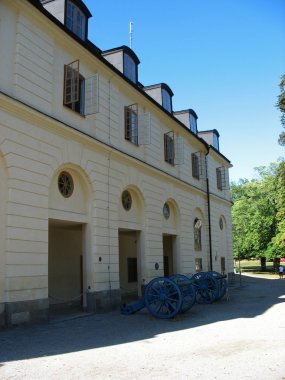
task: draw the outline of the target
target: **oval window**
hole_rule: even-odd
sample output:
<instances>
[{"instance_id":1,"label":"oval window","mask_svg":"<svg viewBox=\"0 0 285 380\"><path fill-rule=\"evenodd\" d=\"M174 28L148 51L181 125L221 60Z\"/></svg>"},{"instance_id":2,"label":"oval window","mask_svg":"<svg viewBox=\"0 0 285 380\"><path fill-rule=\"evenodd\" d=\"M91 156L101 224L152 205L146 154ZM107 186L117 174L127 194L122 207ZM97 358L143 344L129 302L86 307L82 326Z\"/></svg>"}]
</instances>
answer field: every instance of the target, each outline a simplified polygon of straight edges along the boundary
<instances>
[{"instance_id":1,"label":"oval window","mask_svg":"<svg viewBox=\"0 0 285 380\"><path fill-rule=\"evenodd\" d=\"M58 179L58 187L59 191L63 197L67 198L71 196L73 192L74 188L74 185L72 177L68 172L64 171L60 173Z\"/></svg>"},{"instance_id":2,"label":"oval window","mask_svg":"<svg viewBox=\"0 0 285 380\"><path fill-rule=\"evenodd\" d=\"M168 204L166 202L163 207L163 214L165 219L168 219L170 216L170 209Z\"/></svg>"},{"instance_id":3,"label":"oval window","mask_svg":"<svg viewBox=\"0 0 285 380\"><path fill-rule=\"evenodd\" d=\"M122 194L122 204L125 210L128 211L131 209L132 203L132 199L131 195L128 191L124 191Z\"/></svg>"}]
</instances>

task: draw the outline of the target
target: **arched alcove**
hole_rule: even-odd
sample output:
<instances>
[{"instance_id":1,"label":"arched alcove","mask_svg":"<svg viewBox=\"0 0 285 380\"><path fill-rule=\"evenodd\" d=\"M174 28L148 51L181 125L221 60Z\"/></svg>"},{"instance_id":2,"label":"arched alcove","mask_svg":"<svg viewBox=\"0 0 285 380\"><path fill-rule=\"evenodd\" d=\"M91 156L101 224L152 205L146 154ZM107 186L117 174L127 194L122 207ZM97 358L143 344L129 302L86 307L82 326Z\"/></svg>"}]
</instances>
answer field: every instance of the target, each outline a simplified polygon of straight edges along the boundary
<instances>
[{"instance_id":1,"label":"arched alcove","mask_svg":"<svg viewBox=\"0 0 285 380\"><path fill-rule=\"evenodd\" d=\"M180 271L181 273L181 268L179 267L180 243L179 239L180 219L180 211L177 202L172 198L168 198L162 205L161 213L162 227L162 236L163 258L164 276L168 277L169 276Z\"/></svg>"},{"instance_id":2,"label":"arched alcove","mask_svg":"<svg viewBox=\"0 0 285 380\"><path fill-rule=\"evenodd\" d=\"M127 302L132 298L136 298L141 295L141 288L145 259L144 255L145 249L143 234L143 230L145 215L145 204L143 195L139 188L134 185L128 185L121 189L118 199L118 230L119 252L119 277L121 293L123 302Z\"/></svg>"},{"instance_id":3,"label":"arched alcove","mask_svg":"<svg viewBox=\"0 0 285 380\"><path fill-rule=\"evenodd\" d=\"M0 227L1 225L0 232L0 326L5 324L5 320L4 316L5 290L5 285L6 263L6 249L5 251L6 243L6 235L7 215L6 211L7 207L8 180L8 178L6 163L0 151Z\"/></svg>"},{"instance_id":4,"label":"arched alcove","mask_svg":"<svg viewBox=\"0 0 285 380\"><path fill-rule=\"evenodd\" d=\"M200 208L196 207L193 213L193 218L191 226L193 237L193 248L195 264L195 272L205 271L209 270L208 269L208 262L206 242L207 242L206 237L207 230L206 221L203 213Z\"/></svg>"},{"instance_id":5,"label":"arched alcove","mask_svg":"<svg viewBox=\"0 0 285 380\"><path fill-rule=\"evenodd\" d=\"M88 285L91 281L90 276L91 256L91 220L92 190L89 179L83 170L79 167L67 164L58 168L55 172L51 181L49 193L49 244L48 277L48 286L50 307L55 309L69 306L81 308L87 306L86 292Z\"/></svg>"},{"instance_id":6,"label":"arched alcove","mask_svg":"<svg viewBox=\"0 0 285 380\"><path fill-rule=\"evenodd\" d=\"M228 272L228 261L227 263L228 255L228 250L227 229L227 223L225 218L224 215L220 215L217 228L219 232L218 233L218 251L215 252L214 263L214 269L219 272L223 273L223 274Z\"/></svg>"}]
</instances>

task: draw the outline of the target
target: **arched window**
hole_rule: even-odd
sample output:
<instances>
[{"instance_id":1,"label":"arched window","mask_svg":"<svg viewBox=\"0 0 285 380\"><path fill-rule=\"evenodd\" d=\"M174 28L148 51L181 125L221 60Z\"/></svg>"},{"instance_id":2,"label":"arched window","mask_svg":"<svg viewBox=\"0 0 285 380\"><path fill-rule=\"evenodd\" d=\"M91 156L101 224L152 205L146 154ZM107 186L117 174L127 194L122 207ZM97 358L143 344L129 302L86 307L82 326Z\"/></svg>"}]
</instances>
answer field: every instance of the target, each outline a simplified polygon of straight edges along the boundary
<instances>
[{"instance_id":1,"label":"arched window","mask_svg":"<svg viewBox=\"0 0 285 380\"><path fill-rule=\"evenodd\" d=\"M196 218L195 217L194 224L194 247L196 251L201 251L202 249L201 233L202 223L200 219Z\"/></svg>"}]
</instances>

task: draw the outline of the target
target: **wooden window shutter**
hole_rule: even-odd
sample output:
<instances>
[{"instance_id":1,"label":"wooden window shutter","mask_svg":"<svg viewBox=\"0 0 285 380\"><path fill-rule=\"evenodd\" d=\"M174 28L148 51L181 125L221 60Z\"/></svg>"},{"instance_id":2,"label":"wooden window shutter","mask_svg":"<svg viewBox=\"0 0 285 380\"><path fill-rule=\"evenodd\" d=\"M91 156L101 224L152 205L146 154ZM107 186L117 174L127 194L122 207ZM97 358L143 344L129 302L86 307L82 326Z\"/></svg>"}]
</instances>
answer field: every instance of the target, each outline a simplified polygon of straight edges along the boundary
<instances>
[{"instance_id":1,"label":"wooden window shutter","mask_svg":"<svg viewBox=\"0 0 285 380\"><path fill-rule=\"evenodd\" d=\"M173 143L173 161L174 165L182 165L184 162L184 138L181 136L177 136L175 139L173 135L172 145Z\"/></svg>"},{"instance_id":2,"label":"wooden window shutter","mask_svg":"<svg viewBox=\"0 0 285 380\"><path fill-rule=\"evenodd\" d=\"M93 76L86 79L85 80L85 109L84 114L87 115L91 115L99 112L99 76L97 72L96 75Z\"/></svg>"},{"instance_id":3,"label":"wooden window shutter","mask_svg":"<svg viewBox=\"0 0 285 380\"><path fill-rule=\"evenodd\" d=\"M141 145L149 145L151 142L151 114L148 112L138 115L138 144Z\"/></svg>"}]
</instances>

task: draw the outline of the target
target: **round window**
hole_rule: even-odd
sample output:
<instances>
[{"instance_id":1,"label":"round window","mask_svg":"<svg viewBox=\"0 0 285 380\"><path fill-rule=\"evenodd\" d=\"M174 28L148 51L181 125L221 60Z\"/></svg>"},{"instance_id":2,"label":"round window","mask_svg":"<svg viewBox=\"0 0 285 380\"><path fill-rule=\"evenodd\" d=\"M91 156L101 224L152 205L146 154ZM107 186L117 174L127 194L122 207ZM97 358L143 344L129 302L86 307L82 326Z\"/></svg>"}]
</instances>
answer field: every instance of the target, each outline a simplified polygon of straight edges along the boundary
<instances>
[{"instance_id":1,"label":"round window","mask_svg":"<svg viewBox=\"0 0 285 380\"><path fill-rule=\"evenodd\" d=\"M223 230L223 221L222 216L219 220L219 225L221 230Z\"/></svg>"},{"instance_id":2,"label":"round window","mask_svg":"<svg viewBox=\"0 0 285 380\"><path fill-rule=\"evenodd\" d=\"M167 219L170 217L170 209L168 204L166 202L163 207L163 214L166 220Z\"/></svg>"},{"instance_id":3,"label":"round window","mask_svg":"<svg viewBox=\"0 0 285 380\"><path fill-rule=\"evenodd\" d=\"M71 196L73 192L74 188L74 185L72 177L68 172L63 171L63 172L60 173L58 179L58 187L59 191L63 197L67 198Z\"/></svg>"},{"instance_id":4,"label":"round window","mask_svg":"<svg viewBox=\"0 0 285 380\"><path fill-rule=\"evenodd\" d=\"M124 191L122 194L122 204L125 210L128 211L131 209L132 203L132 199L131 195L128 191Z\"/></svg>"}]
</instances>

